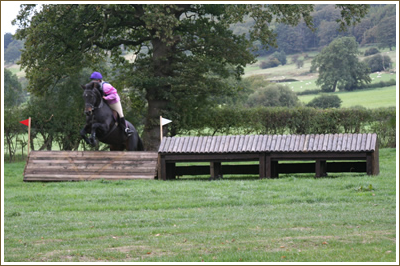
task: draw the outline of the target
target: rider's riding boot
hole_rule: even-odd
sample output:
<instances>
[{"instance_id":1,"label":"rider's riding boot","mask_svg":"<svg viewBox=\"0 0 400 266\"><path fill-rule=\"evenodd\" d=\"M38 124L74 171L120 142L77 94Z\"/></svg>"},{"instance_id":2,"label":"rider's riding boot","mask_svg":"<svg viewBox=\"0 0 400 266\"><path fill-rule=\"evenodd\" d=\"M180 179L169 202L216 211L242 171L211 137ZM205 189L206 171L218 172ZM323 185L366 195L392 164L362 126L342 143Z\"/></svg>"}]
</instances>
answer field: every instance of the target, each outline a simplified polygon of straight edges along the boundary
<instances>
[{"instance_id":1,"label":"rider's riding boot","mask_svg":"<svg viewBox=\"0 0 400 266\"><path fill-rule=\"evenodd\" d=\"M120 117L121 126L124 131L129 138L133 133L133 132L128 126L127 128L126 122L124 117L122 117L121 119Z\"/></svg>"}]
</instances>

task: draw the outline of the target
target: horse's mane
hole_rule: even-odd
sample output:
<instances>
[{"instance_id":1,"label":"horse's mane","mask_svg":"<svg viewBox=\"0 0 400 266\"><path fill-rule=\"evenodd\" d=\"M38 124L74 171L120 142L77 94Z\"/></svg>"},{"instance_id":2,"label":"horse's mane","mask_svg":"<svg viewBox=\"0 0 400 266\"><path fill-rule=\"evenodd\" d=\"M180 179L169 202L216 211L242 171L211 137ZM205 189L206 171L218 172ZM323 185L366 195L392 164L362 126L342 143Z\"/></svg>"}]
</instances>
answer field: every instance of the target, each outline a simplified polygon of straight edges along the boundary
<instances>
[{"instance_id":1,"label":"horse's mane","mask_svg":"<svg viewBox=\"0 0 400 266\"><path fill-rule=\"evenodd\" d=\"M100 82L96 81L92 80L94 81L92 81L86 85L88 86L88 87L93 89L94 91L95 89L100 97L101 99L103 95L102 94L100 90L101 84ZM106 100L102 99L101 100L108 106L110 106L108 102Z\"/></svg>"}]
</instances>

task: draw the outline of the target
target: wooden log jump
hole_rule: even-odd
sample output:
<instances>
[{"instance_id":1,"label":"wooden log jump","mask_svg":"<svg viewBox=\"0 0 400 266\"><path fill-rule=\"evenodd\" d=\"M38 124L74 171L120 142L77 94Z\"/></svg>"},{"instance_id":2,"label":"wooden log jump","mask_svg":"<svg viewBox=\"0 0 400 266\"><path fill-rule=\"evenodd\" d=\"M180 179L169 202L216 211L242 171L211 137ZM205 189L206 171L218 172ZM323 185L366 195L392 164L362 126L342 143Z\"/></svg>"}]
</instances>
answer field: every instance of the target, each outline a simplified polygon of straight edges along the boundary
<instances>
[{"instance_id":1,"label":"wooden log jump","mask_svg":"<svg viewBox=\"0 0 400 266\"><path fill-rule=\"evenodd\" d=\"M327 176L327 172L363 172L369 175L379 175L379 151L377 134L311 134L309 135L263 135L229 136L181 137L163 138L159 150L159 179L172 179L182 174L189 175L209 174L213 178L226 174L258 174L260 178L269 178L278 177L279 173L315 173L315 177ZM181 162L209 162L211 166L175 166ZM252 161L258 163L254 165L221 165L222 162L245 162ZM313 163L293 163L293 161L313 161ZM288 160L290 163L280 163Z\"/></svg>"},{"instance_id":2,"label":"wooden log jump","mask_svg":"<svg viewBox=\"0 0 400 266\"><path fill-rule=\"evenodd\" d=\"M83 151L32 151L29 156L24 172L24 181L83 181L99 179L109 180L134 179L154 179L157 174L157 162L158 154L155 152L119 152Z\"/></svg>"}]
</instances>

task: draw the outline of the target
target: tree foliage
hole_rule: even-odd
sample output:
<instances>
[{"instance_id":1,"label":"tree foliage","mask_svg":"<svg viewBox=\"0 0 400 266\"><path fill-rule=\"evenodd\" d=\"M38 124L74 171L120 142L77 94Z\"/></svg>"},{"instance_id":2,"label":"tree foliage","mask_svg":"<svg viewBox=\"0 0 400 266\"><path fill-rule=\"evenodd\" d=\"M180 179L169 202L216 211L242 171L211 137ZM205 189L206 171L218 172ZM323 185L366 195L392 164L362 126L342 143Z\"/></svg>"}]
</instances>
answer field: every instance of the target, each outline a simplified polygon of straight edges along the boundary
<instances>
[{"instance_id":1,"label":"tree foliage","mask_svg":"<svg viewBox=\"0 0 400 266\"><path fill-rule=\"evenodd\" d=\"M184 113L186 119L191 120L209 108L214 102L215 96L229 94L234 89L225 80L232 76L239 78L246 64L254 62L255 58L250 50L256 40L263 48L276 47L276 34L270 26L272 22L296 26L301 20L307 27L312 28L312 13L314 6L307 4L247 5L217 4L131 4L82 4L44 5L40 11L35 11L34 5L23 5L16 22L20 27L15 37L27 40L21 58L22 67L26 68L26 75L30 82L29 89L36 94L42 94L60 80L75 73L86 67L95 68L98 72L109 58L114 66L114 75L145 97L147 104L147 112L143 138L148 150L157 150L159 141L158 119L161 114L173 120L180 120ZM342 14L339 20L340 26L350 25L365 15L369 5L337 5ZM233 33L230 27L234 23L244 22L244 18L251 18L254 22L249 32L238 35ZM133 53L137 56L134 62L127 60L123 55L127 52Z\"/></svg>"},{"instance_id":2,"label":"tree foliage","mask_svg":"<svg viewBox=\"0 0 400 266\"><path fill-rule=\"evenodd\" d=\"M332 95L325 94L318 96L311 100L307 105L309 107L320 108L324 109L331 108L340 108L342 100L341 100L339 96L335 95Z\"/></svg>"},{"instance_id":3,"label":"tree foliage","mask_svg":"<svg viewBox=\"0 0 400 266\"><path fill-rule=\"evenodd\" d=\"M4 69L4 104L5 108L8 108L16 106L20 104L25 101L25 94L20 83L19 82L17 76L7 69Z\"/></svg>"},{"instance_id":4,"label":"tree foliage","mask_svg":"<svg viewBox=\"0 0 400 266\"><path fill-rule=\"evenodd\" d=\"M320 86L322 91L329 92L334 92L337 88L340 90L353 90L371 82L369 75L369 69L365 63L359 62L357 57L358 51L358 45L356 42L354 37L344 37L336 39L321 51L312 61L311 71L315 71L318 70L319 75L316 84Z\"/></svg>"},{"instance_id":5,"label":"tree foliage","mask_svg":"<svg viewBox=\"0 0 400 266\"><path fill-rule=\"evenodd\" d=\"M365 62L368 66L370 69L370 71L371 73L379 71L383 71L391 67L392 63L391 59L389 56L380 54L377 54L373 56L365 59L363 62Z\"/></svg>"},{"instance_id":6,"label":"tree foliage","mask_svg":"<svg viewBox=\"0 0 400 266\"><path fill-rule=\"evenodd\" d=\"M258 89L253 93L249 97L247 101L247 106L252 107L260 106L269 107L277 106L286 107L293 107L299 105L299 100L296 94L290 89L286 86L274 83L271 83L266 86Z\"/></svg>"}]
</instances>

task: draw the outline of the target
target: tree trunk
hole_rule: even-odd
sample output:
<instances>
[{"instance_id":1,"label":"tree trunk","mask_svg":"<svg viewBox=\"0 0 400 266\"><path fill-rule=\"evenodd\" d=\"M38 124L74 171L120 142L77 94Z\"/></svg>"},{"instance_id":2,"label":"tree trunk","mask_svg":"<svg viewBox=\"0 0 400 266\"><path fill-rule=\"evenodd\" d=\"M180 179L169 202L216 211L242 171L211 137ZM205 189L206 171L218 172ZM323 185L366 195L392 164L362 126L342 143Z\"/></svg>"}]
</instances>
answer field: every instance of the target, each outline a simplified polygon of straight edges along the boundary
<instances>
[{"instance_id":1,"label":"tree trunk","mask_svg":"<svg viewBox=\"0 0 400 266\"><path fill-rule=\"evenodd\" d=\"M168 101L164 96L169 93L171 89L171 85L166 80L174 74L171 69L172 55L176 45L168 45L159 38L152 39L153 53L153 71L155 79L160 82L157 87L153 87L147 88L146 94L146 98L148 102L148 108L144 131L142 137L145 150L150 151L158 151L160 143L160 126L159 118L163 111L167 109Z\"/></svg>"},{"instance_id":2,"label":"tree trunk","mask_svg":"<svg viewBox=\"0 0 400 266\"><path fill-rule=\"evenodd\" d=\"M144 147L146 151L158 151L160 143L160 131L159 118L161 114L162 110L164 110L167 105L167 101L153 99L151 98L147 98L148 104L148 109L145 126L144 131L142 137L144 143Z\"/></svg>"},{"instance_id":3,"label":"tree trunk","mask_svg":"<svg viewBox=\"0 0 400 266\"><path fill-rule=\"evenodd\" d=\"M336 80L333 85L332 92L335 92L336 91L337 81L338 80Z\"/></svg>"}]
</instances>

